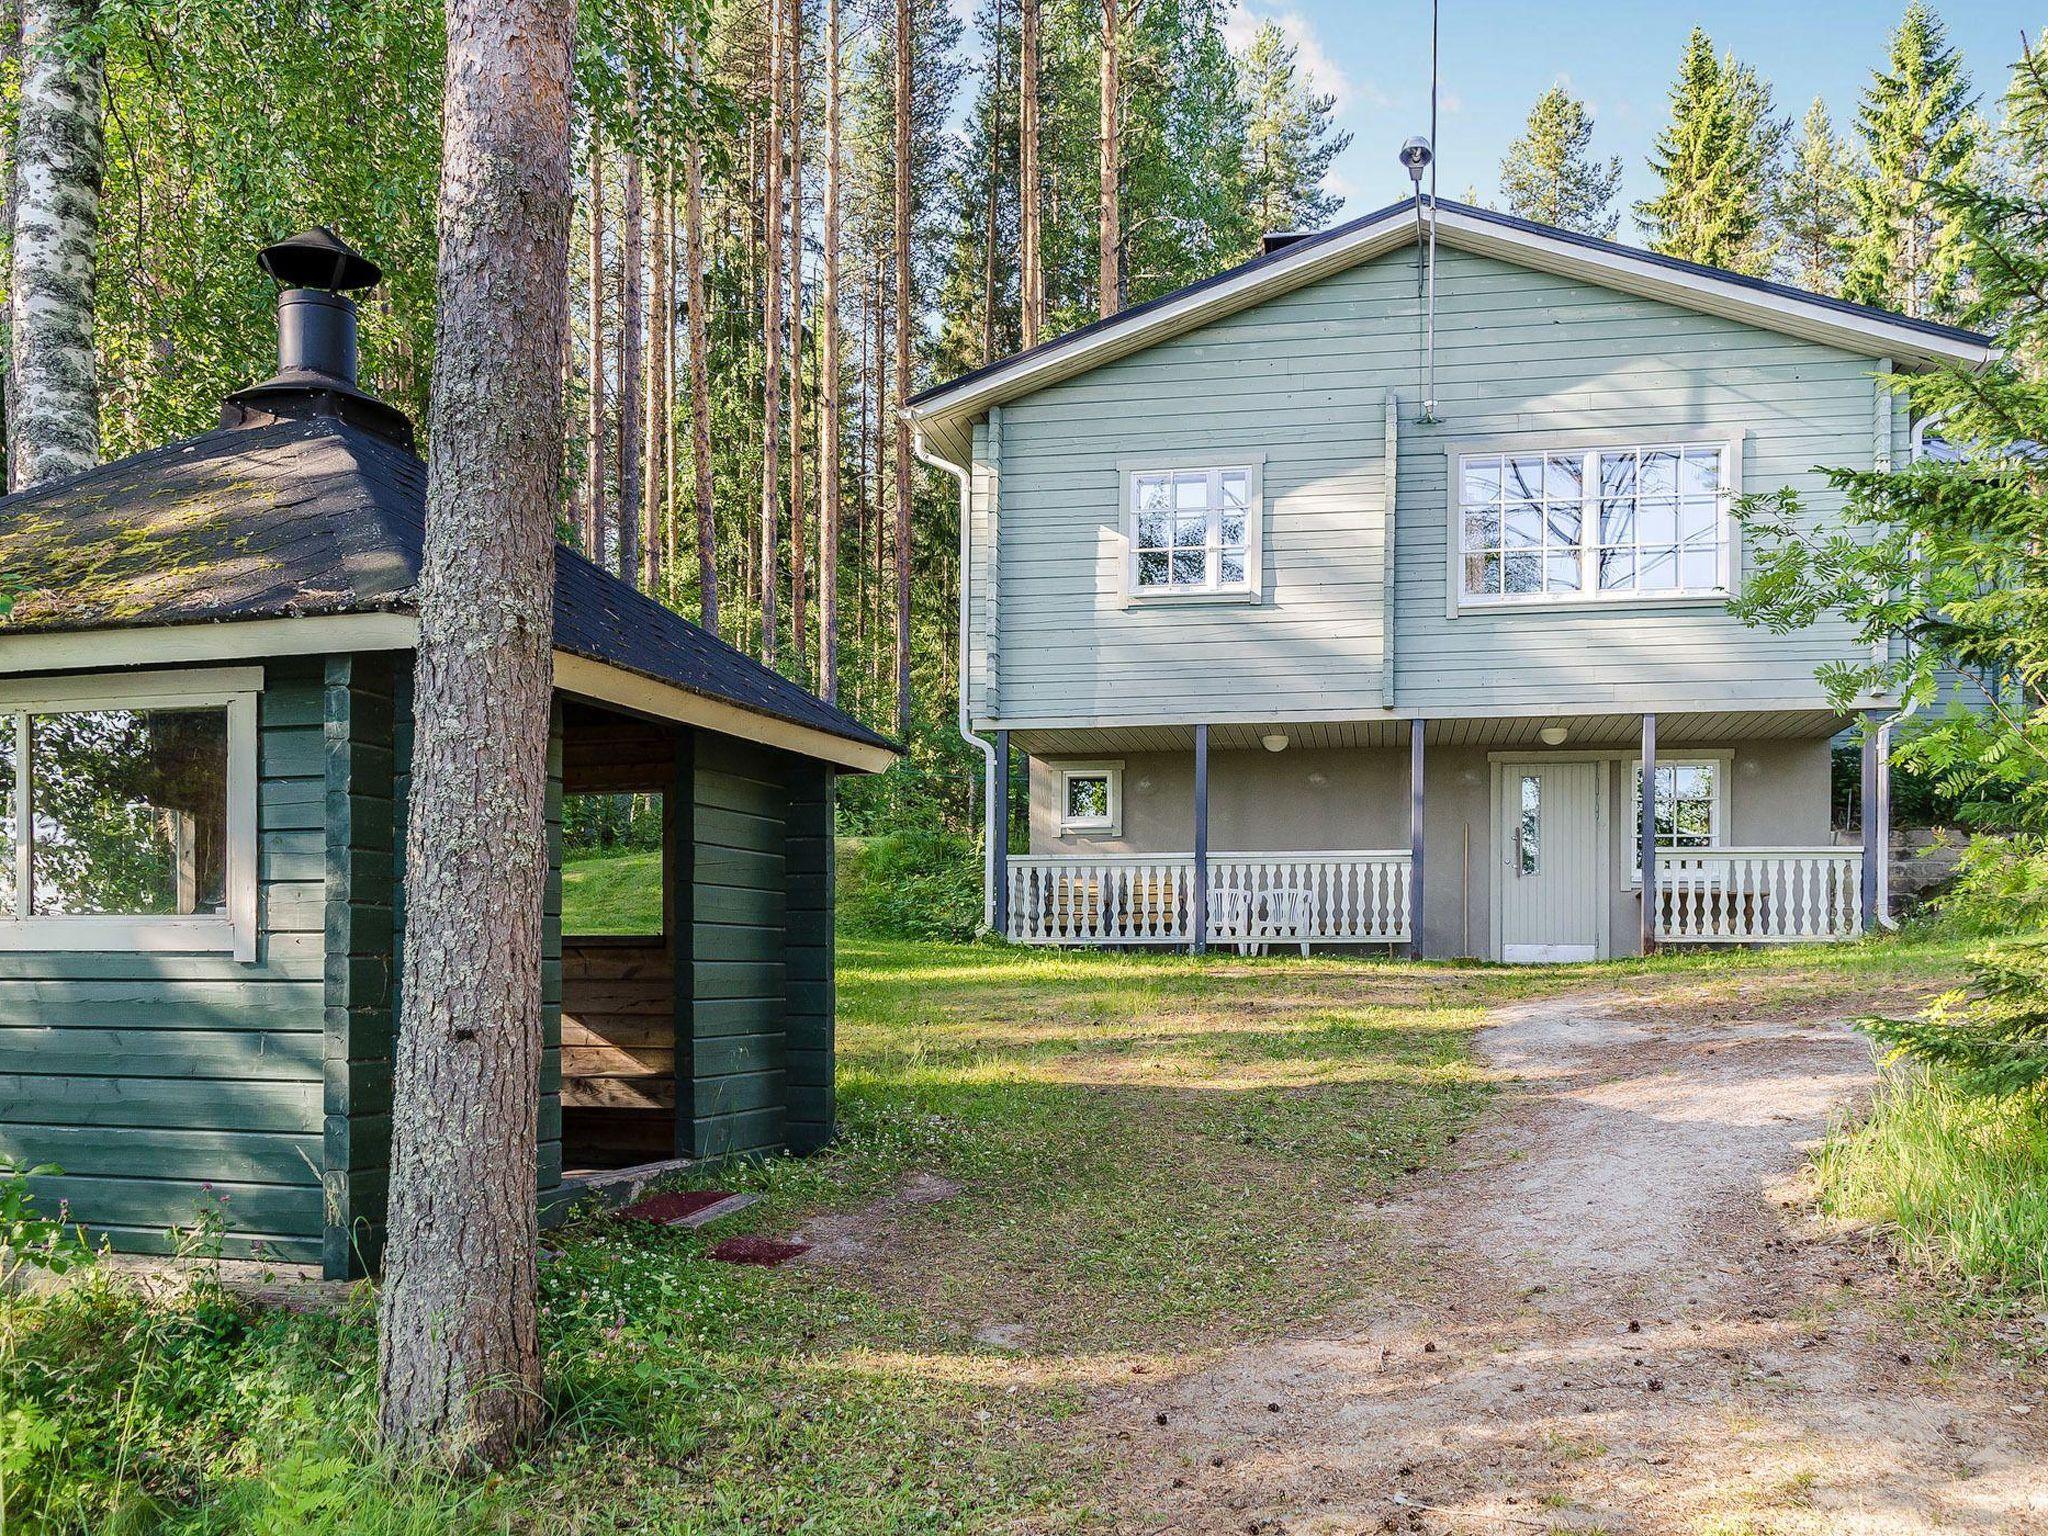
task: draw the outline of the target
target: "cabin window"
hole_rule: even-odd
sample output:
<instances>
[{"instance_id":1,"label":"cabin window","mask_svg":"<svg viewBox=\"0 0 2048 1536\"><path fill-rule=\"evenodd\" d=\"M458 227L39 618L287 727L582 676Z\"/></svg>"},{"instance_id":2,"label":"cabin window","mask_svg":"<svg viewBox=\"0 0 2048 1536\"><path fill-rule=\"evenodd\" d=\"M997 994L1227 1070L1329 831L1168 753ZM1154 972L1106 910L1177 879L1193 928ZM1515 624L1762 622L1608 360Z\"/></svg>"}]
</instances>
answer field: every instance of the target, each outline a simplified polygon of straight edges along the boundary
<instances>
[{"instance_id":1,"label":"cabin window","mask_svg":"<svg viewBox=\"0 0 2048 1536\"><path fill-rule=\"evenodd\" d=\"M1259 462L1127 465L1124 470L1126 539L1128 544L1127 595L1134 601L1212 596L1255 601L1261 584L1262 525Z\"/></svg>"},{"instance_id":2,"label":"cabin window","mask_svg":"<svg viewBox=\"0 0 2048 1536\"><path fill-rule=\"evenodd\" d=\"M1466 453L1455 457L1458 590L1464 606L1726 596L1730 589L1730 513L1734 452L1728 444L1675 444L1524 453Z\"/></svg>"},{"instance_id":3,"label":"cabin window","mask_svg":"<svg viewBox=\"0 0 2048 1536\"><path fill-rule=\"evenodd\" d=\"M1660 853L1682 854L1688 850L1718 847L1723 840L1724 802L1727 778L1725 761L1718 758L1660 758L1656 770L1656 845ZM1632 828L1641 828L1642 765L1639 759L1632 768ZM1641 851L1639 835L1632 837L1634 878L1640 880Z\"/></svg>"},{"instance_id":4,"label":"cabin window","mask_svg":"<svg viewBox=\"0 0 2048 1536\"><path fill-rule=\"evenodd\" d=\"M1120 834L1121 817L1121 763L1088 763L1064 765L1058 770L1060 826L1061 833Z\"/></svg>"},{"instance_id":5,"label":"cabin window","mask_svg":"<svg viewBox=\"0 0 2048 1536\"><path fill-rule=\"evenodd\" d=\"M261 674L256 668L200 673L15 682L0 690L0 866L0 948L225 951L253 960L255 904L255 702Z\"/></svg>"}]
</instances>

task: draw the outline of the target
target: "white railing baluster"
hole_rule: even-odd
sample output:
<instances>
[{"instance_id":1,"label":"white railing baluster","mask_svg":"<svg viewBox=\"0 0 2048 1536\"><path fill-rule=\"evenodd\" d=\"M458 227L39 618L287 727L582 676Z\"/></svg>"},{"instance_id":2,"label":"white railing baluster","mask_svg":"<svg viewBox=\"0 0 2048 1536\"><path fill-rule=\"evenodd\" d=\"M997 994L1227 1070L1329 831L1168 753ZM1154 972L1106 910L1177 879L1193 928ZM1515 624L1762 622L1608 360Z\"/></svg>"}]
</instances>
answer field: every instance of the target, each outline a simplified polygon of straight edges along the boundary
<instances>
[{"instance_id":1,"label":"white railing baluster","mask_svg":"<svg viewBox=\"0 0 2048 1536\"><path fill-rule=\"evenodd\" d=\"M1658 887L1655 915L1658 938L1673 943L1731 942L1736 943L1823 942L1855 938L1863 931L1860 890L1861 851L1833 846L1749 849L1688 849L1681 855L1664 854L1657 859Z\"/></svg>"}]
</instances>

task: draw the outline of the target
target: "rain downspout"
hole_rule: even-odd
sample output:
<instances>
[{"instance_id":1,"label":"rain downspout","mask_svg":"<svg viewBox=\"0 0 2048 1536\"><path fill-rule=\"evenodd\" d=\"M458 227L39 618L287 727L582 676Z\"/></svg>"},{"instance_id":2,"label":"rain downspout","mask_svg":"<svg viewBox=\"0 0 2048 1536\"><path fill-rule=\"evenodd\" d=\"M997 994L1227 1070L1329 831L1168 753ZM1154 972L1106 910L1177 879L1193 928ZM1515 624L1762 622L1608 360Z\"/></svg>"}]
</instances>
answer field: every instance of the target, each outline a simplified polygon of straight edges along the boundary
<instances>
[{"instance_id":1,"label":"rain downspout","mask_svg":"<svg viewBox=\"0 0 2048 1536\"><path fill-rule=\"evenodd\" d=\"M959 483L959 698L957 726L960 737L983 754L984 764L983 930L993 929L995 907L994 874L996 816L993 812L997 771L996 747L971 731L968 697L970 649L970 555L971 479L968 470L937 456L927 448L922 425L912 418L912 453L921 463L952 475Z\"/></svg>"}]
</instances>

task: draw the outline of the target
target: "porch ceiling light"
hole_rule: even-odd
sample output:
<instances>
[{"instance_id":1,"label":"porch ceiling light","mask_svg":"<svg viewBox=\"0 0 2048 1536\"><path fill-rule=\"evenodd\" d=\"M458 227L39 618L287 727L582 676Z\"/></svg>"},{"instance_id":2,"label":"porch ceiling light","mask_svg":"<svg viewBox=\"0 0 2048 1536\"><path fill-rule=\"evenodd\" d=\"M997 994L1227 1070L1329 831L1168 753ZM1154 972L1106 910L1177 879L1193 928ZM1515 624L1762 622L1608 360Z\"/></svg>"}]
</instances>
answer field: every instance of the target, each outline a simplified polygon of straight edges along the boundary
<instances>
[{"instance_id":1,"label":"porch ceiling light","mask_svg":"<svg viewBox=\"0 0 2048 1536\"><path fill-rule=\"evenodd\" d=\"M1261 736L1261 743L1269 752L1276 753L1283 752L1289 743L1289 736L1284 732L1275 732Z\"/></svg>"},{"instance_id":2,"label":"porch ceiling light","mask_svg":"<svg viewBox=\"0 0 2048 1536\"><path fill-rule=\"evenodd\" d=\"M1553 725L1542 728L1538 735L1541 741L1545 746L1558 747L1565 743L1569 735L1568 727Z\"/></svg>"}]
</instances>

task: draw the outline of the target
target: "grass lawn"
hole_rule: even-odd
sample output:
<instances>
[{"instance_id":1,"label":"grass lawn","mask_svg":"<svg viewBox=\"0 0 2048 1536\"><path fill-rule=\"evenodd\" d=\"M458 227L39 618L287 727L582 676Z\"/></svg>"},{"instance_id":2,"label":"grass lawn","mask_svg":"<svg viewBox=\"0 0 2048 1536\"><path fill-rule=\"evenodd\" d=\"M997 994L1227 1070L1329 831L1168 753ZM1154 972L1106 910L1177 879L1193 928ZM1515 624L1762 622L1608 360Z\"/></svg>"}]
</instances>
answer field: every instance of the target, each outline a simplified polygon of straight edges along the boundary
<instances>
[{"instance_id":1,"label":"grass lawn","mask_svg":"<svg viewBox=\"0 0 2048 1536\"><path fill-rule=\"evenodd\" d=\"M476 1486L386 1477L373 1460L374 1322L368 1299L326 1316L259 1312L204 1288L177 1302L98 1282L57 1300L0 1302L0 1462L10 1529L229 1531L911 1532L1088 1529L1095 1450L1076 1415L1091 1393L1160 1357L1293 1328L1396 1276L1352 1211L1443 1148L1485 1100L1469 1044L1488 1004L1565 987L1629 986L1651 972L1681 1005L1703 1009L1890 995L1953 964L1952 952L1893 943L1834 953L1685 957L1597 968L1512 970L1360 960L1072 954L847 940L841 973L841 1141L826 1154L726 1175L764 1197L725 1231L787 1232L825 1218L850 1249L838 1262L765 1271L710 1263L697 1234L590 1225L565 1233L543 1275L553 1432L528 1464ZM888 1198L913 1174L957 1181L951 1198L909 1205Z\"/></svg>"},{"instance_id":2,"label":"grass lawn","mask_svg":"<svg viewBox=\"0 0 2048 1536\"><path fill-rule=\"evenodd\" d=\"M654 850L566 860L562 872L564 927L570 933L620 935L661 933L662 926L661 852Z\"/></svg>"}]
</instances>

